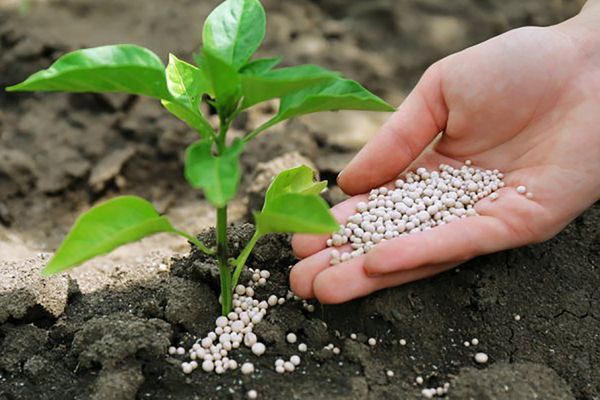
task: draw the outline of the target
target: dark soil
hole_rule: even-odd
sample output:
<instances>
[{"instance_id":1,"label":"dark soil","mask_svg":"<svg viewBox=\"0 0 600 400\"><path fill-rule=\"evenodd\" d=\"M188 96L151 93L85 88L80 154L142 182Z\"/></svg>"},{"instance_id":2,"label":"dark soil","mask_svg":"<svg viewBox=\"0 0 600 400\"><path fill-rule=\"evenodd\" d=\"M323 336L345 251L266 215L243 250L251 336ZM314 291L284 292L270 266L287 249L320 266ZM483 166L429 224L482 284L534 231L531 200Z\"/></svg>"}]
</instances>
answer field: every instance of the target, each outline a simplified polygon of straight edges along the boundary
<instances>
[{"instance_id":1,"label":"dark soil","mask_svg":"<svg viewBox=\"0 0 600 400\"><path fill-rule=\"evenodd\" d=\"M249 378L238 371L219 376L196 372L187 377L180 372L180 360L165 355L169 344L188 344L211 329L218 312L216 267L197 253L178 261L170 274L127 286L109 287L87 295L73 289L66 310L57 318L41 313L0 323L0 400L57 399L243 399L248 389L256 389L261 399L420 399L420 389L451 382L449 399L600 399L600 205L596 205L549 242L479 258L439 277L392 289L340 306L319 306L310 314L295 300L274 308L255 330L269 348L259 360L246 349L233 353L238 361L253 360L258 372ZM72 222L76 211L103 197L126 192L164 203L194 199L181 175L181 154L196 137L151 100L115 95L10 94L0 91L0 225L28 236L42 248L54 249ZM393 102L398 102L427 66L440 57L517 26L555 23L576 13L582 1L461 0L452 2L413 0L350 1L268 0L269 28L263 55L284 54L286 64L310 62L341 71ZM132 42L154 49L164 60L169 50L188 60L199 43L201 22L218 0L157 0L53 0L33 6L25 16L0 8L0 88L19 81L66 51L105 43ZM346 160L355 150L332 145L325 133L299 120L251 144L244 161L247 178L254 166L293 149L320 163L322 176L332 178L338 171L336 159ZM270 293L286 296L288 266L294 263L286 237L272 237L262 241L249 264L273 272L269 285L257 292L260 298ZM295 347L285 343L284 334L292 329L310 346L295 374L277 375L272 368L276 357L296 354ZM232 249L237 252L252 232L250 225L233 229ZM491 357L488 365L475 365L472 354L482 350ZM331 342L343 350L339 357L321 349ZM476 336L481 343L476 347L463 347L463 342ZM375 348L364 344L369 336L382 339ZM426 380L423 386L413 384L419 374ZM347 339L352 332L359 334L358 341ZM97 176L109 176L98 184ZM385 370L395 371L389 379Z\"/></svg>"},{"instance_id":2,"label":"dark soil","mask_svg":"<svg viewBox=\"0 0 600 400\"><path fill-rule=\"evenodd\" d=\"M218 291L217 266L198 252L176 262L171 274L117 290L109 288L87 295L72 293L65 313L55 320L13 321L0 326L0 399L224 399L243 399L248 389L256 389L263 399L295 398L300 399L401 399L420 398L420 388L414 384L415 376L424 376L426 388L451 383L449 399L594 399L600 395L600 298L598 264L600 209L597 205L567 227L558 237L545 243L483 257L435 278L389 290L339 306L318 306L314 313L307 312L299 301L291 300L272 309L254 331L267 345L267 353L258 359L247 348L232 352L237 362L252 361L258 370L253 376L242 376L239 370L220 376L196 371L187 377L180 370L181 359L165 355L170 343L191 346L195 339L211 330L219 310L216 299ZM288 266L294 262L286 236L274 236L261 240L249 264L254 268L269 269L273 275L266 287L257 290L257 297L265 300L268 294L287 295ZM308 344L309 352L302 355L302 364L294 374L278 375L273 370L274 359L298 353L295 346L284 341L286 332L297 332L300 341ZM231 248L238 251L253 232L250 224L231 229ZM475 365L473 353L484 350L490 357L489 365ZM342 350L340 356L322 348L331 342ZM476 337L480 343L475 347L464 347L463 342ZM374 348L365 343L368 337L380 339ZM394 370L394 378L386 377L386 370ZM350 340L350 333L358 333L358 340ZM406 347L399 344L400 338L407 341ZM203 236L210 242L211 232Z\"/></svg>"}]
</instances>

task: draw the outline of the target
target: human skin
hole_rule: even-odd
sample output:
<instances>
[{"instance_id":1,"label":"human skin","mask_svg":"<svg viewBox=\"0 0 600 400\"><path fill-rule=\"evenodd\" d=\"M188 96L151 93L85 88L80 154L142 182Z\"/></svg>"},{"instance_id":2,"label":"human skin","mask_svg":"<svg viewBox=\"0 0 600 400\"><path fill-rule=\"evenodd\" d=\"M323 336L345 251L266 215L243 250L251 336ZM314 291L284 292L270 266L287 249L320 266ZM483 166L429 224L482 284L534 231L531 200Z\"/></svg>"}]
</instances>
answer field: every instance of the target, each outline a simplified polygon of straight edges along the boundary
<instances>
[{"instance_id":1,"label":"human skin","mask_svg":"<svg viewBox=\"0 0 600 400\"><path fill-rule=\"evenodd\" d=\"M554 236L600 197L600 0L589 1L578 16L552 27L527 27L513 30L436 62L424 74L416 86L389 120L338 176L338 184L351 198L335 206L332 211L341 224L355 211L355 205L366 198L369 190L392 181L404 171L421 166L434 170L441 162L456 166L468 159L477 167L502 170L506 186L499 190L499 200L483 199L475 205L478 215L425 231L393 239L378 245L367 254L333 266L329 263L331 249L326 247L326 236L295 235L292 242L295 254L302 260L293 267L290 277L291 287L296 294L305 298L315 297L323 303L341 303L383 289L438 274L476 256L544 241ZM534 196L531 200L516 192L517 185L525 185Z\"/></svg>"}]
</instances>

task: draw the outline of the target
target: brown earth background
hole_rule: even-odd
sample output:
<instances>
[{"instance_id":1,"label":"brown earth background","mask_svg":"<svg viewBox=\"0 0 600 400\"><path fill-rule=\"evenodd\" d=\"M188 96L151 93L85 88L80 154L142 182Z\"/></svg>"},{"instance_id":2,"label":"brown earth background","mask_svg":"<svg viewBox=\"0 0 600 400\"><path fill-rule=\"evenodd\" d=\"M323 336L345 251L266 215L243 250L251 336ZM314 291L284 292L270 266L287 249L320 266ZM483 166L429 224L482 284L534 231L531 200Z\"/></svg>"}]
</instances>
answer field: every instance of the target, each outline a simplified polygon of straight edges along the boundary
<instances>
[{"instance_id":1,"label":"brown earth background","mask_svg":"<svg viewBox=\"0 0 600 400\"><path fill-rule=\"evenodd\" d=\"M382 292L347 305L319 308L313 315L292 302L272 313L262 333L270 347L256 378L207 377L200 372L184 378L173 361L164 358L166 345L176 342L189 343L209 329L217 312L212 264L196 255L179 261L189 248L184 240L167 236L152 237L96 260L64 277L53 294L21 292L24 275L32 283L46 256L38 253L54 251L78 214L95 203L119 194L138 194L150 200L181 228L197 233L211 226L215 215L200 194L188 188L182 174L183 150L197 137L153 100L122 95L10 94L0 90L0 349L0 399L243 398L246 389L257 389L262 398L420 398L413 377L423 375L429 388L451 380L450 399L514 399L596 399L600 398L600 258L600 210L597 205L569 225L565 231L547 243L479 258L456 271L425 281ZM284 65L312 63L343 72L394 104L399 104L430 63L517 26L555 24L577 13L583 2L563 0L457 0L287 1L265 0L268 17L267 37L259 56L284 55ZM180 0L65 0L28 1L0 0L0 88L18 82L70 50L106 44L133 43L149 47L165 61L169 51L188 61L199 46L202 21L218 1ZM304 117L274 129L252 143L244 157L243 190L230 209L231 219L244 222L261 186L261 172L270 170L276 157L311 162L330 182L387 117L381 114L346 112ZM266 240L250 263L277 272L268 289L285 295L287 266L294 262L285 238ZM302 371L290 376L275 376L271 367L275 355L293 352L279 337L289 330L297 330L314 350ZM275 110L273 103L245 114L232 133L237 136L256 126ZM476 366L462 342L476 336L492 360L484 368ZM381 338L383 344L373 349L347 339L351 331ZM318 350L331 341L342 346L342 358L331 359ZM41 298L61 292L64 298L54 314ZM3 313L1 307L24 301L23 312ZM344 196L332 183L327 198L334 204ZM247 241L246 228L236 228L235 245ZM157 274L161 262L171 266L172 275ZM109 341L117 356L109 358L104 347ZM116 330L132 333L121 337L109 336ZM384 376L387 368L396 371L393 379ZM400 337L408 341L406 348L398 345Z\"/></svg>"}]
</instances>

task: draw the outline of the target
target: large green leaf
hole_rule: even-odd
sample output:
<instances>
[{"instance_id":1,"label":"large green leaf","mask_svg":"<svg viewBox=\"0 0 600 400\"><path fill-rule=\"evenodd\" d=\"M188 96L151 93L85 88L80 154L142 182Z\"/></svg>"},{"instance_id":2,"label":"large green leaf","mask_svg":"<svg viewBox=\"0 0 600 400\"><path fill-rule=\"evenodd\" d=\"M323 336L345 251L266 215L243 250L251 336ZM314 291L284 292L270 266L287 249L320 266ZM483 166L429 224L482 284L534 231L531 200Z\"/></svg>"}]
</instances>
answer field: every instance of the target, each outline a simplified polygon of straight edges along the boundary
<instances>
[{"instance_id":1,"label":"large green leaf","mask_svg":"<svg viewBox=\"0 0 600 400\"><path fill-rule=\"evenodd\" d=\"M332 80L339 77L339 73L324 69L315 65L302 65L298 66L277 69L264 72L242 74L242 78L243 108L247 108L253 105L266 100L282 97L292 92Z\"/></svg>"},{"instance_id":2,"label":"large green leaf","mask_svg":"<svg viewBox=\"0 0 600 400\"><path fill-rule=\"evenodd\" d=\"M263 73L269 71L278 65L282 61L283 57L279 57L269 58L262 58L254 60L242 67L239 72L242 74L258 74Z\"/></svg>"},{"instance_id":3,"label":"large green leaf","mask_svg":"<svg viewBox=\"0 0 600 400\"><path fill-rule=\"evenodd\" d=\"M383 100L373 94L356 82L351 80L341 79L337 79L332 81L306 88L290 94L282 98L280 105L279 111L275 119L279 121L306 114L324 111L351 110L380 111L394 111L395 109Z\"/></svg>"},{"instance_id":4,"label":"large green leaf","mask_svg":"<svg viewBox=\"0 0 600 400\"><path fill-rule=\"evenodd\" d=\"M179 59L171 53L169 56L169 63L166 69L167 86L174 100L162 100L163 106L172 113L197 131L204 137L209 137L212 128L200 111L199 105L202 95L210 90L210 84L208 79L202 71L196 67Z\"/></svg>"},{"instance_id":5,"label":"large green leaf","mask_svg":"<svg viewBox=\"0 0 600 400\"><path fill-rule=\"evenodd\" d=\"M287 193L276 197L260 212L255 213L256 226L258 231L262 235L270 233L301 233L322 234L334 232L340 228L335 219L330 212L327 204L321 197L314 195L308 195L293 193Z\"/></svg>"},{"instance_id":6,"label":"large green leaf","mask_svg":"<svg viewBox=\"0 0 600 400\"><path fill-rule=\"evenodd\" d=\"M106 46L75 51L62 56L47 69L37 72L21 83L7 88L8 91L58 91L81 92L120 92L144 95L162 99L170 99L171 96L167 88L164 66L159 58L149 50L138 46L127 44Z\"/></svg>"},{"instance_id":7,"label":"large green leaf","mask_svg":"<svg viewBox=\"0 0 600 400\"><path fill-rule=\"evenodd\" d=\"M141 198L133 196L122 196L107 201L92 208L79 217L74 226L43 271L43 274L48 275L63 271L76 266L90 259L108 252L124 244L136 241L144 237L161 232L179 233L165 217L160 216L149 202Z\"/></svg>"},{"instance_id":8,"label":"large green leaf","mask_svg":"<svg viewBox=\"0 0 600 400\"><path fill-rule=\"evenodd\" d=\"M203 30L203 47L212 51L238 71L249 60L261 43L265 35L266 27L266 14L259 0L226 0L210 14L205 22Z\"/></svg>"},{"instance_id":9,"label":"large green leaf","mask_svg":"<svg viewBox=\"0 0 600 400\"><path fill-rule=\"evenodd\" d=\"M222 117L228 117L236 110L241 94L241 84L240 75L232 66L228 64L220 57L209 50L205 49L203 53L203 62L214 94L216 107Z\"/></svg>"},{"instance_id":10,"label":"large green leaf","mask_svg":"<svg viewBox=\"0 0 600 400\"><path fill-rule=\"evenodd\" d=\"M193 187L203 189L206 197L210 203L217 207L222 207L236 195L241 175L239 160L240 153L243 149L243 142L239 140L234 141L234 143L221 154L217 156L212 154L212 142L207 140L202 140L191 145L186 149L185 172L186 179Z\"/></svg>"},{"instance_id":11,"label":"large green leaf","mask_svg":"<svg viewBox=\"0 0 600 400\"><path fill-rule=\"evenodd\" d=\"M265 204L263 209L267 209L270 202L282 195L289 193L294 193L308 195L319 195L327 186L327 181L314 182L315 172L312 168L305 165L300 166L286 170L277 175L270 185L265 196Z\"/></svg>"}]
</instances>

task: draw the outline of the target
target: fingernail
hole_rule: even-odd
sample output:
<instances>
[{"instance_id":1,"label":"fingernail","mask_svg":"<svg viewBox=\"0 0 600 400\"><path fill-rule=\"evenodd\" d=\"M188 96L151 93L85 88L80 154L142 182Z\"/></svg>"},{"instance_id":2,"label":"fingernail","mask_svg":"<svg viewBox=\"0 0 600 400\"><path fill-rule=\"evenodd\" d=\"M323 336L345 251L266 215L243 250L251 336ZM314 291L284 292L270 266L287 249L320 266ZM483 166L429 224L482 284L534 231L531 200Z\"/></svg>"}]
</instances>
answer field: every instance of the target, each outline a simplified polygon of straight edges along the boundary
<instances>
[{"instance_id":1,"label":"fingernail","mask_svg":"<svg viewBox=\"0 0 600 400\"><path fill-rule=\"evenodd\" d=\"M340 180L344 172L344 170L343 170L337 175L336 179L336 183L338 184L339 187Z\"/></svg>"}]
</instances>

